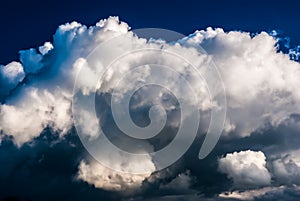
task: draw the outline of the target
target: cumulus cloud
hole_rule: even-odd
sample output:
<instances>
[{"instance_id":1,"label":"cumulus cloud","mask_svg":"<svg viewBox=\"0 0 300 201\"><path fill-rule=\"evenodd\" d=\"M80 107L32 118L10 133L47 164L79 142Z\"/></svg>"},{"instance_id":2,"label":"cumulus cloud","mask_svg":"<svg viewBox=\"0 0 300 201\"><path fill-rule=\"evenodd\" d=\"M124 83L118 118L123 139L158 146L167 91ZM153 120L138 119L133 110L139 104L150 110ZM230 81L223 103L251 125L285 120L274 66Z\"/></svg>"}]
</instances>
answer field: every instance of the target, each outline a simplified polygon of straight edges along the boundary
<instances>
[{"instance_id":1,"label":"cumulus cloud","mask_svg":"<svg viewBox=\"0 0 300 201\"><path fill-rule=\"evenodd\" d=\"M119 23L118 18L113 17L106 20L102 20L94 27L88 29L84 26L76 22L64 24L59 27L54 36L53 46L50 42L47 42L37 50L33 48L28 50L20 51L20 57L21 63L13 62L5 66L1 66L1 97L7 94L17 86L17 88L11 96L7 98L5 104L1 104L0 113L1 119L0 124L0 128L3 133L7 135L12 136L14 141L20 146L38 136L44 128L50 127L64 135L72 126L71 113L71 103L74 80L77 71L72 67L74 62L81 56L85 56L87 50L95 45L91 42L87 43L91 38L100 42L123 32L126 24L124 23ZM27 80L19 86L16 85L24 78L27 73ZM120 28L116 25L120 24Z\"/></svg>"},{"instance_id":2,"label":"cumulus cloud","mask_svg":"<svg viewBox=\"0 0 300 201\"><path fill-rule=\"evenodd\" d=\"M150 174L136 174L134 175L122 172L118 172L114 170L108 168L104 166L99 163L94 161L90 163L86 163L85 161L81 161L77 178L87 182L88 183L95 186L96 188L100 188L113 191L120 191L124 192L128 191L127 193L129 194L129 191L138 190L140 186L141 188L142 183L146 178L150 176ZM143 165L144 167L153 171L156 170L149 156L150 161L145 161L139 165ZM124 163L130 164L128 161L124 161Z\"/></svg>"},{"instance_id":3,"label":"cumulus cloud","mask_svg":"<svg viewBox=\"0 0 300 201\"><path fill-rule=\"evenodd\" d=\"M247 136L268 124L276 126L291 115L299 110L299 101L300 95L297 87L300 81L299 64L290 60L288 55L276 51L276 39L264 32L251 37L249 33L232 31L227 33L220 29L207 28L207 30L197 31L193 34L181 40L175 46L164 44L166 49L174 49L202 65L211 56L219 68L225 85L228 102L228 109L225 131L240 136ZM37 50L33 49L21 51L20 56L21 64L16 67L18 74L14 75L13 85L24 76L21 72L37 74L42 69L49 71L46 76L40 72L39 76L50 77L47 82L43 81L43 88L49 92L54 94L55 87L59 87L65 93L71 93L73 83L79 68L89 52L99 44L115 36L126 34L123 46L130 44L137 47L149 47L162 44L161 42L152 44L129 33L130 28L126 23L120 22L117 17L112 17L106 20L102 20L93 27L87 27L76 22L68 23L59 27L54 36L53 45L47 42ZM140 60L147 61L153 59L150 54L145 55L141 54L133 57L128 57L122 68L112 72L107 77L106 87L112 87L119 77L123 75L133 61ZM196 95L200 98L199 109L206 110L212 107L209 96L201 79L191 81L197 90ZM98 73L101 68L93 70L80 78L82 87L86 91L90 86L90 76ZM188 68L180 68L173 64L179 61L167 57L162 64L173 66L185 76L189 76ZM26 93L26 87L42 88L34 84L38 77L33 77L26 86L22 85L15 95ZM161 80L168 80L165 84L179 93L183 93L182 89L173 87L177 80L157 77ZM202 45L209 55L199 55L195 46ZM128 86L124 92L129 89L133 82L125 80L124 87ZM137 80L144 80L146 73L139 73ZM6 105L14 105L15 103L7 101ZM106 91L110 89L101 88Z\"/></svg>"},{"instance_id":4,"label":"cumulus cloud","mask_svg":"<svg viewBox=\"0 0 300 201\"><path fill-rule=\"evenodd\" d=\"M233 179L234 184L239 187L244 186L260 186L269 185L271 181L271 176L266 166L266 158L263 152L257 152L248 150L248 151L235 152L231 154L227 154L226 156L218 160L219 166L219 170L224 173L227 174L228 178Z\"/></svg>"},{"instance_id":5,"label":"cumulus cloud","mask_svg":"<svg viewBox=\"0 0 300 201\"><path fill-rule=\"evenodd\" d=\"M212 59L218 67L227 94L227 117L223 132L230 144L242 139L249 139L253 133L263 132L270 126L275 129L281 125L293 120L292 116L300 113L300 64L290 59L291 54L298 58L299 50L291 50L289 55L278 51L277 39L264 31L253 36L249 33L235 31L225 32L222 28L201 30L172 43L161 40L140 38L131 32L128 24L119 21L118 16L99 21L95 26L88 27L77 22L67 23L58 27L51 41L39 47L20 51L20 62L13 62L0 67L0 138L4 139L10 135L13 142L20 148L26 143L38 138L47 127L62 136L69 132L73 125L71 108L72 104L73 87L76 80L79 91L84 96L88 96L95 87L93 82L103 70L109 59L93 63L88 63L88 57L93 50L113 38L119 36L123 39L117 46L108 48L115 54L127 48L157 48L170 51L193 61L199 71L203 73ZM79 112L83 131L91 140L97 139L99 133L97 129L98 123L112 133L113 137L120 133L112 122L112 114L106 111L110 105L110 98L115 86L121 84L116 92L117 101L122 101L123 97L141 83L145 83L151 74L151 69L146 65L126 76L130 67L142 63L150 63L154 60L159 60L160 64L170 66L175 70L195 88L193 92L186 90L183 80L166 71L162 71L149 81L159 81L166 89L162 90L144 89L133 96L131 108L135 113L133 118L137 124L146 125L149 121L148 110L151 105L162 105L167 112L167 128L163 133L169 133L167 137L153 140L157 144L169 143L178 127L178 103L172 95L165 93L169 88L173 94L179 94L189 98L188 104L196 106L196 110L206 112L219 107L218 102L212 102L204 80L194 77L190 67L179 59L171 56L162 57L159 53L137 52L116 63L107 71L97 92L102 96L100 110L101 116L95 119L92 112L83 108ZM276 185L286 185L299 184L299 161L295 154L263 152L249 150L228 154L218 160L219 170L233 180L235 187L240 186L244 188L270 185L273 178ZM77 179L85 181L97 188L109 190L125 190L142 187L143 181L156 171L157 166L149 155L146 161L126 161L126 157L118 157L127 166L144 166L149 170L149 174L132 176L110 170L93 161L82 160L78 167ZM181 191L188 192L195 180L205 177L199 173L194 181L195 171L182 173L174 175L170 181L158 185L158 189L168 191ZM157 148L147 141L138 147L135 140L130 146L151 152ZM266 156L274 156L270 161L271 169L267 169ZM207 127L209 116L201 115L208 119L200 126ZM201 45L208 54L202 54ZM213 96L217 97L220 91L216 90ZM108 158L113 164L117 158ZM182 114L183 118L188 118L190 114ZM273 149L269 143L265 150ZM214 82L216 78L211 76L209 81ZM270 139L277 136L265 135ZM106 51L105 56L111 56ZM217 157L213 156L214 163ZM100 54L95 56L101 58ZM77 77L80 71L81 76ZM120 78L124 78L120 83Z\"/></svg>"},{"instance_id":6,"label":"cumulus cloud","mask_svg":"<svg viewBox=\"0 0 300 201\"><path fill-rule=\"evenodd\" d=\"M28 87L23 90L21 95L20 95L14 100L13 100L15 104L11 105L5 104L1 106L0 121L0 129L6 134L12 136L16 144L20 146L24 143L30 141L35 137L38 137L47 126L51 127L54 131L58 132L61 136L67 133L71 127L72 121L70 114L70 102L67 94L63 94L60 90L53 94L46 90L40 90L36 88Z\"/></svg>"},{"instance_id":7,"label":"cumulus cloud","mask_svg":"<svg viewBox=\"0 0 300 201\"><path fill-rule=\"evenodd\" d=\"M289 56L277 51L276 46L276 39L272 36L264 32L251 37L249 33L241 32L233 32L226 33L221 29L214 29L209 28L205 31L198 31L186 38L179 41L180 44L188 49L165 44L166 48L179 50L182 54L203 65L205 60L204 56L199 56L193 47L201 45L214 59L221 73L225 85L228 102L227 119L225 127L226 132L242 137L248 136L253 132L263 128L267 125L277 126L285 120L289 118L291 114L299 111L299 94L297 88L300 76L298 71L299 67L298 63L290 60ZM151 59L151 55L139 55L127 58L126 62L123 62L123 66L116 71L109 72L110 74L107 78L106 86L103 90L109 91L121 75L129 69L127 65L132 64L132 60L147 60ZM203 88L204 84L199 79L192 82L194 87L199 90L195 92L201 100L199 109L205 110L211 107L207 92ZM142 39L137 40L133 37L129 36L124 38L124 43L139 47L148 47L149 45ZM122 85L125 92L130 89L134 82L128 81ZM175 60L170 59L163 62L177 68ZM139 74L137 80L144 80L147 74L145 71L143 74ZM184 75L188 76L186 69L176 69ZM169 80L166 86L171 86L175 83ZM158 78L162 80L167 78Z\"/></svg>"},{"instance_id":8,"label":"cumulus cloud","mask_svg":"<svg viewBox=\"0 0 300 201\"><path fill-rule=\"evenodd\" d=\"M202 45L207 52L212 55L221 72L222 77L224 81L228 103L227 113L228 121L235 132L237 136L247 136L258 129L260 129L269 124L276 126L286 119L288 119L291 114L299 112L299 101L300 95L297 86L300 80L299 67L299 63L290 60L289 55L277 52L276 43L276 39L264 32L251 37L249 33L232 31L227 33L220 29L215 29L208 28L206 31L202 30L196 32L185 39L184 43L189 46Z\"/></svg>"},{"instance_id":9,"label":"cumulus cloud","mask_svg":"<svg viewBox=\"0 0 300 201\"><path fill-rule=\"evenodd\" d=\"M0 82L1 86L0 91L0 100L4 99L9 93L12 89L16 87L19 82L22 81L25 76L24 71L22 65L18 62L12 62L4 66L0 66Z\"/></svg>"}]
</instances>

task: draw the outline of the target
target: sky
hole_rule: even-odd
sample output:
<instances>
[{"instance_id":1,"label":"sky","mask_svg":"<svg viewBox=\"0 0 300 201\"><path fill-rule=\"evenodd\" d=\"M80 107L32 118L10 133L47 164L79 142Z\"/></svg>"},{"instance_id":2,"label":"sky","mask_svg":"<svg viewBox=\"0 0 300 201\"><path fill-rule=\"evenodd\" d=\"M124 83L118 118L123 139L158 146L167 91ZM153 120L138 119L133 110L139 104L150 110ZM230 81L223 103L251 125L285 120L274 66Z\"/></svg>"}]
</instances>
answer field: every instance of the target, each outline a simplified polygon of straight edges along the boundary
<instances>
[{"instance_id":1,"label":"sky","mask_svg":"<svg viewBox=\"0 0 300 201\"><path fill-rule=\"evenodd\" d=\"M191 33L198 29L203 29L209 26L216 27L221 27L226 30L238 30L249 31L254 33L262 31L278 30L282 31L285 36L291 37L291 43L296 45L300 43L299 39L300 31L298 17L298 9L299 2L295 0L288 0L283 3L278 1L243 1L243 2L231 0L227 1L180 1L176 0L172 1L128 1L116 0L112 2L108 1L91 0L83 1L60 1L56 0L50 1L36 1L34 0L24 1L13 0L9 1L1 2L0 13L0 22L3 28L0 34L1 54L0 64L6 64L12 60L18 59L18 50L42 45L44 41L52 39L52 36L58 26L66 22L77 21L87 25L92 25L100 19L106 18L109 16L119 16L121 20L131 22L131 26L135 29L140 28L161 28L168 29L179 32L186 35Z\"/></svg>"},{"instance_id":2,"label":"sky","mask_svg":"<svg viewBox=\"0 0 300 201\"><path fill-rule=\"evenodd\" d=\"M249 1L245 2L231 1L117 1L13 1L1 3L0 10L2 28L0 34L0 200L120 200L124 201L155 200L161 201L198 200L286 200L295 201L300 199L300 95L300 28L297 13L298 1L287 1L280 3L269 1ZM144 37L154 34L155 38ZM130 31L143 28L137 32Z\"/></svg>"}]
</instances>

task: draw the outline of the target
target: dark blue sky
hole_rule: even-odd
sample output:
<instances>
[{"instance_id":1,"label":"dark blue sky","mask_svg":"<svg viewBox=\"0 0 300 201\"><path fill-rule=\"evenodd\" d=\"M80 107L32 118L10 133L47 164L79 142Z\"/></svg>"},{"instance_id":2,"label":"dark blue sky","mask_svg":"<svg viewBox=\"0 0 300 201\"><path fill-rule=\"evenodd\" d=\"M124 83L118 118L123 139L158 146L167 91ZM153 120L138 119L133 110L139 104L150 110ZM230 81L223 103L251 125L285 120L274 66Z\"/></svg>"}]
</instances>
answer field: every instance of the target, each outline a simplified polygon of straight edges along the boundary
<instances>
[{"instance_id":1,"label":"dark blue sky","mask_svg":"<svg viewBox=\"0 0 300 201\"><path fill-rule=\"evenodd\" d=\"M88 25L92 25L100 19L105 18L111 15L118 15L124 21L128 22L133 29L137 28L152 27L169 29L180 32L187 35L197 29L202 29L208 26L217 27L221 27L227 30L243 30L253 32L258 32L262 30L269 31L274 29L282 31L284 35L290 37L292 45L300 45L300 32L299 11L300 3L296 1L215 1L208 0L204 1L179 0L165 1L127 1L123 0L103 1L99 0L71 1L69 0L37 1L12 0L8 2L1 1L0 6L0 20L1 26L0 39L1 49L0 64L5 64L13 60L18 60L18 50L40 46L46 41L52 40L52 36L58 25L75 20Z\"/></svg>"}]
</instances>

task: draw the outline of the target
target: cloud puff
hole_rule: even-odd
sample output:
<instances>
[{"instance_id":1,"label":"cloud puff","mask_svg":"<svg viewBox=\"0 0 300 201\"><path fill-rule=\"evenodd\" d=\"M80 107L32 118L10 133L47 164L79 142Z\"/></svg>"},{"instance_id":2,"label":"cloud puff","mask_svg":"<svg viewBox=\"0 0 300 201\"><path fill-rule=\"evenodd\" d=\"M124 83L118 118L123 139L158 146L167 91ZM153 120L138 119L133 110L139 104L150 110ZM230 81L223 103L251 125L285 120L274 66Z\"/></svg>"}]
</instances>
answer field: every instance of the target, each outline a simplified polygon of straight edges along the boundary
<instances>
[{"instance_id":1,"label":"cloud puff","mask_svg":"<svg viewBox=\"0 0 300 201\"><path fill-rule=\"evenodd\" d=\"M77 178L97 187L95 188L100 188L113 191L121 191L130 194L129 190L130 191L137 190L141 187L142 183L146 178L150 176L150 174L137 174L135 175L122 172L118 172L105 167L99 163L94 161L88 164L84 161L81 161ZM153 171L155 170L155 167L151 160L149 156L149 161L145 161L138 165L143 165L144 167ZM127 161L122 162L127 165L130 163Z\"/></svg>"},{"instance_id":2,"label":"cloud puff","mask_svg":"<svg viewBox=\"0 0 300 201\"><path fill-rule=\"evenodd\" d=\"M16 87L19 82L22 81L25 76L24 69L23 71L23 66L18 62L12 62L4 66L0 66L0 82L1 86L0 91L0 100L4 99L9 93L12 89Z\"/></svg>"},{"instance_id":3,"label":"cloud puff","mask_svg":"<svg viewBox=\"0 0 300 201\"><path fill-rule=\"evenodd\" d=\"M43 46L41 46L38 48L40 53L43 55L47 54L49 51L53 49L53 45L49 42L45 42Z\"/></svg>"},{"instance_id":4,"label":"cloud puff","mask_svg":"<svg viewBox=\"0 0 300 201\"><path fill-rule=\"evenodd\" d=\"M224 173L227 174L228 178L231 178L236 186L260 186L269 185L271 181L271 176L269 172L266 167L266 158L263 152L257 152L248 150L248 151L235 152L231 154L228 154L224 157L218 160L219 170Z\"/></svg>"},{"instance_id":5,"label":"cloud puff","mask_svg":"<svg viewBox=\"0 0 300 201\"><path fill-rule=\"evenodd\" d=\"M69 98L66 93L65 95L59 90L55 93L51 93L46 90L40 90L36 88L28 87L23 90L21 95L18 96L16 100L14 100L15 104L13 105L5 105L7 104L1 106L0 121L0 129L10 136L12 136L16 144L20 146L24 143L30 141L35 137L38 137L46 127L50 127L61 136L67 133L70 129L72 124L72 120L70 114L70 103Z\"/></svg>"}]
</instances>

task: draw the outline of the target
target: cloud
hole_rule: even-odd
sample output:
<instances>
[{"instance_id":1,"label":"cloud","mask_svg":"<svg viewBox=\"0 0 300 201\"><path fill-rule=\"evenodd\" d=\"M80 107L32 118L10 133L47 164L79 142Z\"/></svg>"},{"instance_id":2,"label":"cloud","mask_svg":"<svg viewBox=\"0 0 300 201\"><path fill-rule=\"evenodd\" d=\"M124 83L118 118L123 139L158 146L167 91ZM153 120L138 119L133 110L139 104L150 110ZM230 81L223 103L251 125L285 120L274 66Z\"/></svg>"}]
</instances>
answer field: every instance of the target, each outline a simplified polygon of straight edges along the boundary
<instances>
[{"instance_id":1,"label":"cloud","mask_svg":"<svg viewBox=\"0 0 300 201\"><path fill-rule=\"evenodd\" d=\"M23 145L23 143L30 141L34 138L39 136L46 127L51 127L54 131L59 132L61 136L67 133L70 129L72 125L72 120L70 114L69 116L71 103L70 103L68 95L63 93L59 90L56 92L50 93L49 91L31 87L26 87L18 97L13 100L15 104L11 105L5 104L1 105L0 122L0 128L4 133L9 135L13 137L15 143L19 146Z\"/></svg>"},{"instance_id":2,"label":"cloud","mask_svg":"<svg viewBox=\"0 0 300 201\"><path fill-rule=\"evenodd\" d=\"M226 88L226 92L228 103L227 113L228 121L234 128L235 134L242 137L247 136L258 129L262 129L265 125L269 124L276 126L289 117L294 112L299 112L299 106L298 102L300 97L299 90L296 89L299 81L299 63L290 60L289 56L277 51L276 44L276 39L264 32L251 37L249 33L233 31L227 33L220 29L213 29L209 28L206 30L197 31L184 40L184 44L191 46L200 45L211 55L219 68Z\"/></svg>"},{"instance_id":3,"label":"cloud","mask_svg":"<svg viewBox=\"0 0 300 201\"><path fill-rule=\"evenodd\" d=\"M142 183L146 178L150 176L150 174L135 174L137 175L127 174L122 172L118 172L105 167L99 163L95 161L89 164L84 161L81 161L77 178L95 186L96 188L100 188L112 191L121 191L127 194L131 194L129 191L137 190L141 187ZM153 172L155 168L151 161L147 162L143 162L143 166L149 165Z\"/></svg>"},{"instance_id":4,"label":"cloud","mask_svg":"<svg viewBox=\"0 0 300 201\"><path fill-rule=\"evenodd\" d=\"M296 200L299 198L300 194L300 187L295 185L296 186L287 187L289 186L281 186L277 188L273 188L273 189L267 192L263 195L256 198L255 197L255 201L260 201L277 200L289 200L291 201Z\"/></svg>"},{"instance_id":5,"label":"cloud","mask_svg":"<svg viewBox=\"0 0 300 201\"><path fill-rule=\"evenodd\" d=\"M10 139L3 139L0 148L0 159L1 163L0 180L0 190L1 188L0 200L5 200L6 197L15 197L21 200L45 200L45 201L69 199L79 201L85 199L92 200L96 200L100 198L107 200L113 200L113 195L108 193L103 190L94 188L86 183L76 179L79 164L82 159L86 157L84 148L82 145L75 132L71 132L67 135L61 138L58 133L51 132L48 128L38 137L20 147L15 146ZM52 193L49 193L50 188Z\"/></svg>"},{"instance_id":6,"label":"cloud","mask_svg":"<svg viewBox=\"0 0 300 201\"><path fill-rule=\"evenodd\" d=\"M19 146L27 142L40 135L44 128L48 127L52 128L56 131L60 131L62 135L70 129L72 124L71 103L74 80L77 71L72 67L74 62L78 59L80 55L85 56L88 49L94 47L92 42L86 43L92 38L96 41L100 42L114 36L114 32L120 34L117 29L118 18L113 17L106 20L100 21L96 26L89 29L82 25L76 22L69 24L61 25L57 30L54 36L53 46L49 41L39 47L39 51L33 48L26 50L20 51L20 57L21 63L13 62L5 66L1 66L1 89L4 88L0 98L4 98L12 89L16 88L11 96L7 97L4 104L0 105L0 130L6 135L12 136L15 143ZM124 32L125 23L120 23L120 33ZM26 75L26 80L18 86L18 84ZM75 33L76 37L72 37Z\"/></svg>"},{"instance_id":7,"label":"cloud","mask_svg":"<svg viewBox=\"0 0 300 201\"><path fill-rule=\"evenodd\" d=\"M207 30L197 31L193 34L181 40L175 45L164 44L166 49L175 50L190 59L203 65L212 57L217 65L224 81L228 103L227 116L225 131L232 136L247 136L269 124L277 126L295 112L300 111L299 104L300 96L297 87L300 83L299 63L290 60L289 56L276 51L276 39L264 32L251 37L249 33L233 31L226 33L221 28L216 29L208 28ZM130 27L125 23L119 21L118 17L111 17L98 23L94 26L88 28L76 22L68 23L59 27L54 36L53 45L47 42L37 50L33 49L21 51L20 56L21 63L18 68L22 71L21 66L26 74L32 73L40 76L28 77L28 84L20 86L13 96L20 96L28 91L26 88L37 88L38 91L45 90L54 95L57 88L64 94L72 94L72 85L79 69L88 53L101 43L121 34L127 34L123 41L125 46L129 44L135 47L141 47L160 46L162 42L152 43L136 37L129 32ZM100 89L108 92L113 85L135 60L146 62L158 55L141 53L127 58L122 67L110 72L111 76L106 77L106 88ZM207 110L212 107L205 85L201 79L190 81L196 89L195 93L201 101L197 104L200 110ZM87 69L86 74L78 79L85 94L90 86L90 76L99 73L102 69ZM178 81L170 78L164 76L160 78L158 74L157 80L165 80L166 87L171 87L174 93L178 90L178 94L187 93L187 90L174 87ZM178 61L168 57L161 63L171 65L185 77L189 76L187 69L174 65ZM124 80L122 89L124 94L133 87L134 82ZM195 46L202 45L209 55L199 55ZM143 72L136 75L135 80L142 80L147 77L147 73ZM17 105L13 101L7 100L6 105ZM9 135L14 135L8 132L11 128L3 132ZM20 80L21 73L14 80ZM38 86L39 82L43 83L42 87ZM13 81L15 86L17 81ZM47 72L38 72L42 70ZM23 95L24 98L29 96Z\"/></svg>"},{"instance_id":8,"label":"cloud","mask_svg":"<svg viewBox=\"0 0 300 201\"><path fill-rule=\"evenodd\" d=\"M49 42L45 42L43 46L41 46L38 48L40 53L43 55L47 54L49 51L53 49L53 45Z\"/></svg>"},{"instance_id":9,"label":"cloud","mask_svg":"<svg viewBox=\"0 0 300 201\"><path fill-rule=\"evenodd\" d=\"M16 87L19 82L22 81L25 76L22 65L18 62L12 62L4 66L0 66L0 82L1 86L0 93L0 99L1 101L9 94L12 89Z\"/></svg>"},{"instance_id":10,"label":"cloud","mask_svg":"<svg viewBox=\"0 0 300 201\"><path fill-rule=\"evenodd\" d=\"M196 191L191 189L191 186L195 183L195 179L191 174L189 170L186 170L188 171L179 174L172 180L169 183L165 184L161 184L160 187L161 190L167 190L180 191L183 195L184 193L188 194L191 194L196 192Z\"/></svg>"},{"instance_id":11,"label":"cloud","mask_svg":"<svg viewBox=\"0 0 300 201\"><path fill-rule=\"evenodd\" d=\"M257 189L242 191L236 191L223 193L218 196L225 199L223 200L231 199L229 198L240 200L252 201L253 200L265 200L263 201L270 200L282 200L280 199L287 200L297 200L300 191L299 186L294 186L290 187L286 186L281 186L277 187L265 187Z\"/></svg>"},{"instance_id":12,"label":"cloud","mask_svg":"<svg viewBox=\"0 0 300 201\"><path fill-rule=\"evenodd\" d=\"M95 114L85 108L79 111L83 132L91 140L97 139L99 132L97 127L99 122L104 130L109 131L108 135L118 146L148 153L145 161L129 160L125 157L106 157L108 161L116 165L123 163L124 167L144 167L149 170L148 174L131 176L127 174L113 171L92 160L87 160L86 152L84 157L72 157L76 162L68 167L74 171L68 174L68 178L74 177L79 186L88 189L94 187L93 196L97 198L97 190L120 191L129 191L133 189L150 197L152 195L163 196L165 200L172 200L166 194L194 193L195 191L212 196L222 194L221 190L241 189L245 190L270 185L274 186L299 184L299 160L295 151L300 149L297 136L299 128L295 119L300 112L300 64L290 59L291 54L297 57L299 50L290 50L290 55L279 51L276 37L264 32L253 35L246 32L233 31L225 32L222 28L201 30L173 43L153 39L148 41L133 34L126 23L119 21L118 16L99 21L95 26L88 27L77 22L67 23L58 27L51 41L39 47L20 51L20 62L12 62L0 68L0 137L2 141L0 148L11 140L21 150L25 148L35 152L35 143L39 144L46 132L50 135L58 134L58 141L68 148L73 146L63 141L75 132L72 111L73 88L75 81L82 96L89 96L95 87L94 82L103 71L106 63L109 59L99 62L90 59L91 52L114 37L122 38L117 45L105 49L112 50L111 55L105 51L95 57L102 59L101 55L110 56L127 48L157 48L170 51L193 61L199 71L203 73L212 59L218 67L227 94L227 117L221 142L205 161L190 161L199 152L200 142L196 141L192 151L188 152L177 165L181 168L173 168L156 172L159 164L155 163L150 152L158 150L172 141L180 125L179 118L189 118L193 113L180 114L176 95L187 99L188 105L196 106L194 111L200 110L203 120L198 136L201 140L205 134L211 116L207 114L211 109L220 107L219 102L211 102L205 81L197 78L188 66L177 57L167 56L163 57L158 53L140 51L130 55L115 64L107 71L97 92L97 119L93 118ZM165 88L143 88L135 93L130 103L132 121L138 125L144 126L151 122L148 112L151 105L162 105L166 112L157 109L159 116L167 115L166 125L161 134L151 141L123 141L115 137L124 133L117 126L110 111L112 92L116 92L116 102L120 103L137 85L150 81L160 82ZM151 79L151 68L146 65L129 73L130 67L143 63L149 63L158 59L160 63L171 67L179 73L180 77L163 69ZM188 91L183 80L188 80L195 91ZM14 169L20 173L28 171L29 166ZM25 154L16 161L26 161L29 156ZM62 181L66 176L60 173L56 181ZM213 83L217 80L213 75L209 81ZM220 172L225 173L228 178L217 172L218 165ZM6 168L4 172L10 172L14 168ZM202 54L201 45L208 54ZM28 178L25 173L19 178ZM181 199L183 196L175 196L174 199ZM212 94L217 97L220 90ZM64 155L64 151L53 155ZM197 200L200 196L189 196ZM180 145L184 144L186 139L182 139ZM7 181L19 179L10 177ZM34 162L32 167L40 167ZM118 83L120 87L113 91ZM235 184L231 187L229 180ZM223 153L228 155L220 158ZM53 142L49 140L50 148ZM216 188L216 181L220 182ZM249 196L245 192L242 196ZM15 164L11 161L6 163Z\"/></svg>"},{"instance_id":13,"label":"cloud","mask_svg":"<svg viewBox=\"0 0 300 201\"><path fill-rule=\"evenodd\" d=\"M219 170L224 173L227 174L228 178L233 179L234 184L239 187L246 186L246 187L251 186L261 186L270 185L271 181L271 176L266 166L266 158L263 152L257 152L248 150L248 151L235 152L231 154L228 154L224 157L218 160Z\"/></svg>"},{"instance_id":14,"label":"cloud","mask_svg":"<svg viewBox=\"0 0 300 201\"><path fill-rule=\"evenodd\" d=\"M294 151L287 154L283 155L279 158L276 159L272 161L272 166L274 177L277 182L281 184L285 184L289 185L294 184L300 185L300 161L299 154L300 150L296 151Z\"/></svg>"},{"instance_id":15,"label":"cloud","mask_svg":"<svg viewBox=\"0 0 300 201\"><path fill-rule=\"evenodd\" d=\"M285 120L289 118L295 111L299 111L299 94L296 88L298 84L300 76L298 72L299 64L290 60L288 55L278 52L276 48L276 39L264 32L251 37L249 33L237 32L233 32L226 33L221 29L214 30L210 28L205 31L196 31L194 34L179 42L184 46L189 47L189 49L179 48L183 55L187 55L194 60L201 60L194 50L191 46L202 45L213 58L220 70L226 89L228 101L228 116L227 123L225 127L227 132L241 137L248 136L253 132L263 128L269 124L277 126ZM123 63L123 67L116 71L110 72L113 76L107 77L107 87L113 86L118 79L128 68L127 63L132 63L132 60L149 60L152 56L142 55L138 55L138 57L130 57ZM199 80L194 80L193 85L200 90L195 92L201 98L200 109L204 110L209 108L209 100L202 87L205 85ZM136 45L141 47L149 45L142 40L137 40L129 36L124 38L126 44ZM129 90L134 82L127 81L123 85L125 92ZM145 79L146 73L140 75L136 80ZM165 62L172 66L172 60ZM165 44L170 49L179 47L169 46ZM172 81L166 86L172 86ZM111 89L104 88L106 91ZM261 100L257 97L263 97ZM241 95L246 93L247 96Z\"/></svg>"},{"instance_id":16,"label":"cloud","mask_svg":"<svg viewBox=\"0 0 300 201\"><path fill-rule=\"evenodd\" d=\"M227 199L231 198L241 200L253 200L258 197L260 197L266 194L267 192L274 191L278 190L278 188L270 187L264 187L262 188L257 189L242 191L237 191L227 192L219 194L219 197Z\"/></svg>"}]
</instances>

